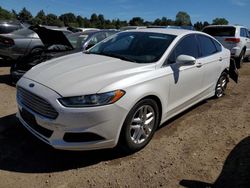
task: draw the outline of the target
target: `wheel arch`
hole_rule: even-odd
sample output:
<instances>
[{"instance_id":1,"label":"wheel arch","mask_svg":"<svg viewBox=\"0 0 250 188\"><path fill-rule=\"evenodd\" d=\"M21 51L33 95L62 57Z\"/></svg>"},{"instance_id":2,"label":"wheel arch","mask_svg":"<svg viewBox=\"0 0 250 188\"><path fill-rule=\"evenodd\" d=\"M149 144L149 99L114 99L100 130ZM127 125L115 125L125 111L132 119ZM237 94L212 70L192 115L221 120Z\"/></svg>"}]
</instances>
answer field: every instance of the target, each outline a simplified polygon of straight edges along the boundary
<instances>
[{"instance_id":1,"label":"wheel arch","mask_svg":"<svg viewBox=\"0 0 250 188\"><path fill-rule=\"evenodd\" d=\"M159 97L155 95L148 95L146 96L145 96L137 102L137 103L143 100L147 99L151 99L155 101L156 102L159 109L159 122L157 126L159 126L160 123L162 118L162 105L161 101Z\"/></svg>"}]
</instances>

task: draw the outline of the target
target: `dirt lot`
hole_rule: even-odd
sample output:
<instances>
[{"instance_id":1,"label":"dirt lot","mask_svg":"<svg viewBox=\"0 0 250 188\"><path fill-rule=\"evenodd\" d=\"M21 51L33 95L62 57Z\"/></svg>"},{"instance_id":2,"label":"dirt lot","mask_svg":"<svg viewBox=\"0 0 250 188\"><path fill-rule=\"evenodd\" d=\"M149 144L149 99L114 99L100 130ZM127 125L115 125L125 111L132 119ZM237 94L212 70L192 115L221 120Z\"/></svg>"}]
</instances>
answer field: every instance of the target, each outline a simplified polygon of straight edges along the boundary
<instances>
[{"instance_id":1,"label":"dirt lot","mask_svg":"<svg viewBox=\"0 0 250 188\"><path fill-rule=\"evenodd\" d=\"M245 63L240 72L240 81L237 85L231 81L226 96L218 100L211 99L201 103L165 124L156 134L150 144L143 150L135 154L127 156L118 150L107 150L87 152L74 152L56 151L38 140L23 128L15 117L16 110L15 93L16 89L9 82L9 69L8 64L0 63L0 149L0 187L57 187L61 188L68 187L179 187L188 187L192 188L199 187L250 187L250 88L250 63Z\"/></svg>"}]
</instances>

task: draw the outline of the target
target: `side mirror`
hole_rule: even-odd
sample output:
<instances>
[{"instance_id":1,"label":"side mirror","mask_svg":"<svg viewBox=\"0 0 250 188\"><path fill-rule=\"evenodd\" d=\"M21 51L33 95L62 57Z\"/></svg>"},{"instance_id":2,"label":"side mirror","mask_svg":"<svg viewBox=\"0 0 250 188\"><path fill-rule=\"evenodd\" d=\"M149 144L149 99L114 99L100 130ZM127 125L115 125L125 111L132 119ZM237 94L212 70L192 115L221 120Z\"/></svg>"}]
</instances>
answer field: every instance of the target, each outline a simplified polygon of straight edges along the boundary
<instances>
[{"instance_id":1,"label":"side mirror","mask_svg":"<svg viewBox=\"0 0 250 188\"><path fill-rule=\"evenodd\" d=\"M196 60L197 59L193 57L188 55L179 55L176 60L177 63L181 65L194 65Z\"/></svg>"}]
</instances>

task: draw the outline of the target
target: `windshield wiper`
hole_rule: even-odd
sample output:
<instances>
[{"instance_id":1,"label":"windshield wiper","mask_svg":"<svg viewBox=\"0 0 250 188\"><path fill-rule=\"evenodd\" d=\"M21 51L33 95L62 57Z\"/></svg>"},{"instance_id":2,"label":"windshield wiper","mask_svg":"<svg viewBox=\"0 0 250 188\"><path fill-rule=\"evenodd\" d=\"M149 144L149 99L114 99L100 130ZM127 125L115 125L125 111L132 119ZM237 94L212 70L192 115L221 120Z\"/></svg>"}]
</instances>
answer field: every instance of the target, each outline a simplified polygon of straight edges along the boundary
<instances>
[{"instance_id":1,"label":"windshield wiper","mask_svg":"<svg viewBox=\"0 0 250 188\"><path fill-rule=\"evenodd\" d=\"M105 53L101 52L103 53L85 51L84 53L89 54L100 55L112 57L127 61L133 62L137 63L137 61L135 61L135 60L124 55L118 54Z\"/></svg>"},{"instance_id":2,"label":"windshield wiper","mask_svg":"<svg viewBox=\"0 0 250 188\"><path fill-rule=\"evenodd\" d=\"M99 55L104 55L116 58L123 60L137 63L135 60L127 56L119 54L114 54L106 53L102 53Z\"/></svg>"}]
</instances>

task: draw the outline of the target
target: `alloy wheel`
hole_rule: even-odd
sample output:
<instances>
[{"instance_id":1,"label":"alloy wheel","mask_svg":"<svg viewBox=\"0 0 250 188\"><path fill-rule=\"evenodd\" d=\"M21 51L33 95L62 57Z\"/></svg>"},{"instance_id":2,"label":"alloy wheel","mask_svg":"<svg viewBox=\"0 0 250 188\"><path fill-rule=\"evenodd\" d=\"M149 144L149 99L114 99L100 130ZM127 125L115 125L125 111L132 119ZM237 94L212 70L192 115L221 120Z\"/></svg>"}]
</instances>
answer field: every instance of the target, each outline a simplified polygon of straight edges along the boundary
<instances>
[{"instance_id":1,"label":"alloy wheel","mask_svg":"<svg viewBox=\"0 0 250 188\"><path fill-rule=\"evenodd\" d=\"M143 105L134 113L130 126L130 137L133 143L136 144L141 144L146 141L151 134L155 124L155 113L154 108L149 105Z\"/></svg>"},{"instance_id":2,"label":"alloy wheel","mask_svg":"<svg viewBox=\"0 0 250 188\"><path fill-rule=\"evenodd\" d=\"M219 98L223 96L225 92L227 85L228 79L227 81L227 76L223 75L222 75L219 80L216 87L216 97Z\"/></svg>"}]
</instances>

